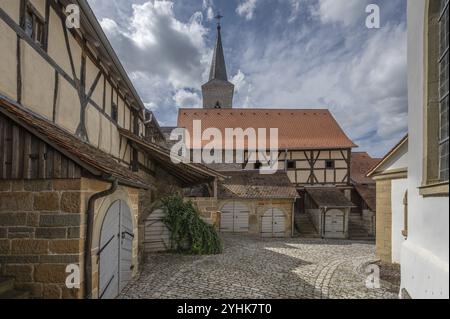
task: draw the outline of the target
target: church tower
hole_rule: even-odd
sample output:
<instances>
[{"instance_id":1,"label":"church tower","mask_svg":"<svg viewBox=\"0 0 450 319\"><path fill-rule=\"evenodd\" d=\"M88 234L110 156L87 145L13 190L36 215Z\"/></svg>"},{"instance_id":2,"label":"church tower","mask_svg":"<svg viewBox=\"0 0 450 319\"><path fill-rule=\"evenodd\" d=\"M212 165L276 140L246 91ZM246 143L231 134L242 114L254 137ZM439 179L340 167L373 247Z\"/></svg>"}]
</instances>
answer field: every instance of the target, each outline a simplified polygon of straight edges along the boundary
<instances>
[{"instance_id":1,"label":"church tower","mask_svg":"<svg viewBox=\"0 0 450 319\"><path fill-rule=\"evenodd\" d=\"M234 85L228 81L224 55L221 36L221 30L220 19L223 17L219 15L215 18L218 19L217 34L217 39L214 51L209 80L207 83L202 86L203 104L203 108L211 109L212 108L232 108L234 89Z\"/></svg>"}]
</instances>

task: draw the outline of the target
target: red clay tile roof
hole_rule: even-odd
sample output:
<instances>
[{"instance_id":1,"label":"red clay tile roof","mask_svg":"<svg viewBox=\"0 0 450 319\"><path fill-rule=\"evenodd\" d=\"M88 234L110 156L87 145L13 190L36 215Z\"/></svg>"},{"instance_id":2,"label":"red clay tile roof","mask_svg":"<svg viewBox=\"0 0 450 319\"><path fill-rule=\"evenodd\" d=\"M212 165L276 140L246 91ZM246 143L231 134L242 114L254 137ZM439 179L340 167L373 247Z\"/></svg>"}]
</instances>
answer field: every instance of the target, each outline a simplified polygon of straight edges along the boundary
<instances>
[{"instance_id":1,"label":"red clay tile roof","mask_svg":"<svg viewBox=\"0 0 450 319\"><path fill-rule=\"evenodd\" d=\"M299 195L295 187L294 187L285 173L278 173L270 175L262 175L257 172L244 172L227 172L226 174L229 178L226 179L219 183L219 198L225 199L230 198L253 199L289 199L299 197Z\"/></svg>"},{"instance_id":2,"label":"red clay tile roof","mask_svg":"<svg viewBox=\"0 0 450 319\"><path fill-rule=\"evenodd\" d=\"M351 156L351 180L356 184L368 184L375 183L374 180L366 176L370 169L376 165L380 160L379 158L373 158L366 152L353 152Z\"/></svg>"},{"instance_id":3,"label":"red clay tile roof","mask_svg":"<svg viewBox=\"0 0 450 319\"><path fill-rule=\"evenodd\" d=\"M355 188L358 193L367 205L372 211L376 211L376 189L375 185L369 185L371 186L363 185L356 185Z\"/></svg>"},{"instance_id":4,"label":"red clay tile roof","mask_svg":"<svg viewBox=\"0 0 450 319\"><path fill-rule=\"evenodd\" d=\"M343 208L356 207L351 201L346 198L343 192L337 189L333 188L307 188L306 191L307 193L319 207L339 208Z\"/></svg>"},{"instance_id":5,"label":"red clay tile roof","mask_svg":"<svg viewBox=\"0 0 450 319\"><path fill-rule=\"evenodd\" d=\"M87 143L82 141L73 135L46 119L36 114L31 112L12 102L0 97L0 112L27 130L32 134L46 142L55 149L69 158L95 176L102 178L113 178L118 179L119 183L129 186L141 188L148 188L146 182L126 167L122 166L109 155Z\"/></svg>"},{"instance_id":6,"label":"red clay tile roof","mask_svg":"<svg viewBox=\"0 0 450 319\"><path fill-rule=\"evenodd\" d=\"M202 120L202 131L208 128L215 128L219 129L225 138L225 128L241 128L244 130L248 128L267 128L266 134L268 137L270 128L278 128L279 149L318 149L341 148L352 148L356 146L345 134L330 112L325 109L210 109L180 109L178 117L178 127L186 129L191 134L193 126L193 120ZM270 144L267 137L267 144L269 147ZM203 146L209 143L204 141Z\"/></svg>"}]
</instances>

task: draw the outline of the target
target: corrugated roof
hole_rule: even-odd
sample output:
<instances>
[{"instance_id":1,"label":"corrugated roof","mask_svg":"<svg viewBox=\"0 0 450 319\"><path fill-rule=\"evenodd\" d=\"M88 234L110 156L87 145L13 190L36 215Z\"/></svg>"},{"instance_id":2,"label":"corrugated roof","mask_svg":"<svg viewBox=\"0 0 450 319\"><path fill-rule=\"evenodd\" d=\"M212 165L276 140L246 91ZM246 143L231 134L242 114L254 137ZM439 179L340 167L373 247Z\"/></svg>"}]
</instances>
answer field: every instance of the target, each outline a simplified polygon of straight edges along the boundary
<instances>
[{"instance_id":1,"label":"corrugated roof","mask_svg":"<svg viewBox=\"0 0 450 319\"><path fill-rule=\"evenodd\" d=\"M306 191L308 194L319 207L342 208L356 207L357 206L345 197L343 192L337 189L333 188L307 188Z\"/></svg>"},{"instance_id":2,"label":"corrugated roof","mask_svg":"<svg viewBox=\"0 0 450 319\"><path fill-rule=\"evenodd\" d=\"M72 160L95 176L102 178L114 178L118 179L119 183L130 186L142 188L148 188L147 183L136 174L116 161L108 154L79 139L75 136L42 117L25 109L17 104L4 98L0 97L0 112L27 130L32 134L41 139L52 147Z\"/></svg>"},{"instance_id":3,"label":"corrugated roof","mask_svg":"<svg viewBox=\"0 0 450 319\"><path fill-rule=\"evenodd\" d=\"M219 198L227 199L228 198L255 199L287 199L299 197L299 195L295 187L294 187L285 173L278 173L270 175L263 175L258 172L244 172L230 172L225 174L229 177L228 178L219 183Z\"/></svg>"},{"instance_id":4,"label":"corrugated roof","mask_svg":"<svg viewBox=\"0 0 450 319\"><path fill-rule=\"evenodd\" d=\"M356 184L370 184L375 183L374 180L368 177L367 176L368 171L382 159L377 158L373 158L366 152L353 152L351 156L351 180Z\"/></svg>"},{"instance_id":5,"label":"corrugated roof","mask_svg":"<svg viewBox=\"0 0 450 319\"><path fill-rule=\"evenodd\" d=\"M334 118L328 109L229 109L225 110L189 109L180 109L178 119L178 127L187 129L190 134L192 140L193 120L201 120L202 130L210 128L216 128L220 130L225 139L225 128L241 128L244 130L251 128L256 130L260 128L266 128L266 137L267 145L270 146L269 137L269 128L278 128L279 149L318 149L341 148L352 148L356 146L346 135ZM203 147L209 142L203 140ZM245 143L246 147L248 146L246 138ZM188 140L188 148L190 144Z\"/></svg>"}]
</instances>

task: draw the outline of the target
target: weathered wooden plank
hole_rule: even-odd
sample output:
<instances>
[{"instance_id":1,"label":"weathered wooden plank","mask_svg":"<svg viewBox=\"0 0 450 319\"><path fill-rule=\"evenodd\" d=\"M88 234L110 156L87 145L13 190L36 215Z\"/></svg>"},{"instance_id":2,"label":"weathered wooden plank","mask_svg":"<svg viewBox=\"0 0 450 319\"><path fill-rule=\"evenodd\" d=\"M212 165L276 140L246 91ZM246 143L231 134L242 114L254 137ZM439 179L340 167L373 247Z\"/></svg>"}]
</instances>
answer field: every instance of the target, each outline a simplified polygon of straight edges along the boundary
<instances>
[{"instance_id":1,"label":"weathered wooden plank","mask_svg":"<svg viewBox=\"0 0 450 319\"><path fill-rule=\"evenodd\" d=\"M0 117L0 179L3 178L3 174L4 158L4 149L5 151L4 142L4 133L5 121L3 117Z\"/></svg>"},{"instance_id":2,"label":"weathered wooden plank","mask_svg":"<svg viewBox=\"0 0 450 319\"><path fill-rule=\"evenodd\" d=\"M31 172L32 164L30 154L31 156L31 143L32 137L29 133L25 133L24 140L24 146L23 155L24 159L23 164L23 178L26 179L30 179L32 175Z\"/></svg>"},{"instance_id":3,"label":"weathered wooden plank","mask_svg":"<svg viewBox=\"0 0 450 319\"><path fill-rule=\"evenodd\" d=\"M10 122L6 122L5 124L4 137L4 160L3 175L5 179L10 179L11 177L12 154L12 126Z\"/></svg>"},{"instance_id":4,"label":"weathered wooden plank","mask_svg":"<svg viewBox=\"0 0 450 319\"><path fill-rule=\"evenodd\" d=\"M41 179L45 179L46 177L46 145L44 142L40 141L39 146L39 150L38 169L38 177Z\"/></svg>"},{"instance_id":5,"label":"weathered wooden plank","mask_svg":"<svg viewBox=\"0 0 450 319\"><path fill-rule=\"evenodd\" d=\"M61 178L61 154L58 152L54 152L53 161L53 178Z\"/></svg>"},{"instance_id":6,"label":"weathered wooden plank","mask_svg":"<svg viewBox=\"0 0 450 319\"><path fill-rule=\"evenodd\" d=\"M33 179L37 179L39 175L38 173L39 161L39 148L40 140L33 136L31 142L31 151L29 156L31 160L31 173L30 178Z\"/></svg>"}]
</instances>

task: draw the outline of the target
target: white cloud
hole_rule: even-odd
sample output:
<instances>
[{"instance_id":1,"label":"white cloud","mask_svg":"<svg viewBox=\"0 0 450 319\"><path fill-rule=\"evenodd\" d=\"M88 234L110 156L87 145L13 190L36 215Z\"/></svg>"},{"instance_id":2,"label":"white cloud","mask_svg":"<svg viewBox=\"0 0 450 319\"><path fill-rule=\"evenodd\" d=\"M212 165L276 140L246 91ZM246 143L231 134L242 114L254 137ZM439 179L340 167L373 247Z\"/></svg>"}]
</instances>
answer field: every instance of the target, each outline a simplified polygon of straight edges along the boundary
<instances>
[{"instance_id":1,"label":"white cloud","mask_svg":"<svg viewBox=\"0 0 450 319\"><path fill-rule=\"evenodd\" d=\"M188 91L183 89L181 89L176 92L173 98L175 102L176 106L180 107L181 108L200 108L201 106L201 99L197 93Z\"/></svg>"},{"instance_id":2,"label":"white cloud","mask_svg":"<svg viewBox=\"0 0 450 319\"><path fill-rule=\"evenodd\" d=\"M341 23L346 26L352 25L362 17L366 16L365 10L368 0L319 0L318 5L316 9L313 13L320 18L323 23Z\"/></svg>"},{"instance_id":3,"label":"white cloud","mask_svg":"<svg viewBox=\"0 0 450 319\"><path fill-rule=\"evenodd\" d=\"M203 26L203 15L200 11L194 12L187 21L182 21L175 17L173 1L164 1L157 0L131 5L131 14L126 22L118 23L112 19L107 18L101 19L101 24L141 95L142 100L163 115L160 120L164 122L176 114L176 107L173 103L187 103L191 106L199 105L192 94L183 93L185 88L192 89L198 89L203 81L210 62L211 49L206 44L207 28ZM206 3L212 5L211 0Z\"/></svg>"},{"instance_id":4,"label":"white cloud","mask_svg":"<svg viewBox=\"0 0 450 319\"><path fill-rule=\"evenodd\" d=\"M245 0L241 2L240 2L237 8L236 9L236 13L241 16L246 18L244 19L249 20L253 18L256 7L258 0Z\"/></svg>"},{"instance_id":5,"label":"white cloud","mask_svg":"<svg viewBox=\"0 0 450 319\"><path fill-rule=\"evenodd\" d=\"M245 77L238 74L233 78L239 85L234 104L237 107L297 108L329 108L349 136L358 144L380 156L390 147L385 144L400 138L406 130L407 124L406 79L406 24L387 25L373 33L364 33L365 37L344 33L346 38L341 39L334 33L324 30L313 37L307 36L309 30L305 30L305 37L294 34L264 39L271 44L264 48L263 54L255 43L247 43L248 48L242 55L240 66ZM303 45L292 45L294 37L299 37L297 41ZM336 48L335 42L340 43L340 47Z\"/></svg>"},{"instance_id":6,"label":"white cloud","mask_svg":"<svg viewBox=\"0 0 450 319\"><path fill-rule=\"evenodd\" d=\"M237 73L229 81L235 85L235 91L238 92L244 87L246 83L245 78L245 74L239 69Z\"/></svg>"},{"instance_id":7,"label":"white cloud","mask_svg":"<svg viewBox=\"0 0 450 319\"><path fill-rule=\"evenodd\" d=\"M214 4L212 0L203 0L202 9L203 7L204 12L206 12L206 16L208 21L212 21L213 20L215 16L214 9Z\"/></svg>"}]
</instances>

